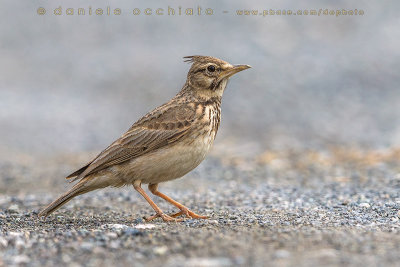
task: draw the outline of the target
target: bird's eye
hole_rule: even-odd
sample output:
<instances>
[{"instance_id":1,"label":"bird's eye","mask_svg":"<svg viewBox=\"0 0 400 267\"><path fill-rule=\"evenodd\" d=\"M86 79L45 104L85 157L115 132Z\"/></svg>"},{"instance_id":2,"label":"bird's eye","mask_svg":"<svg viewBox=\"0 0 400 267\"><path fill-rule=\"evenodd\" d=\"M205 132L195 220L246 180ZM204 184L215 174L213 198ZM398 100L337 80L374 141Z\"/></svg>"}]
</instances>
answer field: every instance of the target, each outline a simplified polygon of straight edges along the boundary
<instances>
[{"instance_id":1,"label":"bird's eye","mask_svg":"<svg viewBox=\"0 0 400 267\"><path fill-rule=\"evenodd\" d=\"M210 72L214 72L216 69L214 65L209 65L207 68L208 71Z\"/></svg>"}]
</instances>

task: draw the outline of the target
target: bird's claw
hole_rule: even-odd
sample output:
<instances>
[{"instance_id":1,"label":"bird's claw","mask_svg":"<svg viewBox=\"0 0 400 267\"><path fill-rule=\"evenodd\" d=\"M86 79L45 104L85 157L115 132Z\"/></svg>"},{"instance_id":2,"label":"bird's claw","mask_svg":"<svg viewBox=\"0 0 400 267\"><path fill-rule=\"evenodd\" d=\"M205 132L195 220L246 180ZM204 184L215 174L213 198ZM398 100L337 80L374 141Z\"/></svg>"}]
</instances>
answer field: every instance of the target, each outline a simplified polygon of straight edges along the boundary
<instances>
[{"instance_id":1,"label":"bird's claw","mask_svg":"<svg viewBox=\"0 0 400 267\"><path fill-rule=\"evenodd\" d=\"M184 220L184 218L178 219L175 218L178 217L182 215L185 215L185 217L193 219L207 219L208 217L209 216L205 216L199 215L193 212L188 209L182 209L178 212L173 214L168 215L163 213L159 214L156 214L150 217L144 219L148 222L156 218L160 217L165 221L172 221L179 222Z\"/></svg>"},{"instance_id":2,"label":"bird's claw","mask_svg":"<svg viewBox=\"0 0 400 267\"><path fill-rule=\"evenodd\" d=\"M162 213L158 213L154 215L146 218L146 217L144 218L146 222L148 222L159 217L163 219L164 222L169 222L173 221L174 222L178 222L183 221L183 218L179 219L175 218L172 216Z\"/></svg>"},{"instance_id":3,"label":"bird's claw","mask_svg":"<svg viewBox=\"0 0 400 267\"><path fill-rule=\"evenodd\" d=\"M184 208L179 211L179 212L172 215L170 216L172 217L176 217L181 215L185 215L187 218L196 219L206 219L209 217L205 216L199 215L186 208Z\"/></svg>"}]
</instances>

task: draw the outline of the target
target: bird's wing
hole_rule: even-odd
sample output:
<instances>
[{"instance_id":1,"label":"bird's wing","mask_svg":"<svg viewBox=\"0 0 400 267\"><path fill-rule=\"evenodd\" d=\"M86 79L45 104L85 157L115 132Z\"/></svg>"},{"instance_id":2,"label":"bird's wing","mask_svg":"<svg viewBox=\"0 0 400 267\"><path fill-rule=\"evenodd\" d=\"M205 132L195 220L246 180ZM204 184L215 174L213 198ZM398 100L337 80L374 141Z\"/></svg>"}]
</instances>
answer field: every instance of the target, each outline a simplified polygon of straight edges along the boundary
<instances>
[{"instance_id":1,"label":"bird's wing","mask_svg":"<svg viewBox=\"0 0 400 267\"><path fill-rule=\"evenodd\" d=\"M196 113L195 106L191 104L181 105L179 107L168 105L161 106L145 116L137 122L124 134L98 155L95 159L85 166L68 176L67 179L76 176L72 181L80 179L111 166L119 164L145 154L154 151L167 145L175 142L190 129L196 118Z\"/></svg>"}]
</instances>

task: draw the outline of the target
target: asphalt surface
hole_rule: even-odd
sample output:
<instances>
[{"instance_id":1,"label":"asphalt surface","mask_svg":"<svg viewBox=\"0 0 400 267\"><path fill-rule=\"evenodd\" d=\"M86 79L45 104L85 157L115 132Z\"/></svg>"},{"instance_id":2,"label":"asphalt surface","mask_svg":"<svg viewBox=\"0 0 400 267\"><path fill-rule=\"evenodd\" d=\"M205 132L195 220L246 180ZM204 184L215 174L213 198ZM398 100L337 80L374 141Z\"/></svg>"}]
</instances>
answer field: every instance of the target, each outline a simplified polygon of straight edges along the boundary
<instances>
[{"instance_id":1,"label":"asphalt surface","mask_svg":"<svg viewBox=\"0 0 400 267\"><path fill-rule=\"evenodd\" d=\"M131 188L101 190L78 197L46 219L37 218L37 211L71 186L61 178L94 154L62 155L54 157L31 157L27 155L19 155L3 160L0 167L0 266L52 266L56 265L77 266L161 266L330 266L342 265L351 266L397 266L400 259L400 151L387 149L378 151L343 148L332 148L319 151L306 151L266 152L250 157L224 155L223 149L217 150L197 169L183 178L161 185L160 190L188 206L195 212L211 216L208 220L188 220L176 223L165 223L159 219L146 223L141 217L152 215L151 207ZM177 211L161 200L155 199L164 211L171 212Z\"/></svg>"}]
</instances>

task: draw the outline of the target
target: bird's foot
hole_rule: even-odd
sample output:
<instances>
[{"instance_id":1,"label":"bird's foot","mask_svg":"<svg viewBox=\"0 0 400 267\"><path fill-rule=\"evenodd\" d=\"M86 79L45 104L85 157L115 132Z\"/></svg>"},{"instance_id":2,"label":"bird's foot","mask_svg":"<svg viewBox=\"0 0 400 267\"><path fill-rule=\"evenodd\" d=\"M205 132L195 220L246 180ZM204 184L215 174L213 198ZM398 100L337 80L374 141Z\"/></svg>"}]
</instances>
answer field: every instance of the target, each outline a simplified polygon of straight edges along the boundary
<instances>
[{"instance_id":1,"label":"bird's foot","mask_svg":"<svg viewBox=\"0 0 400 267\"><path fill-rule=\"evenodd\" d=\"M182 207L180 211L174 214L173 214L169 216L174 218L179 216L184 215L189 218L196 219L207 219L208 217L209 216L205 216L199 215L193 212L187 208L186 207Z\"/></svg>"},{"instance_id":2,"label":"bird's foot","mask_svg":"<svg viewBox=\"0 0 400 267\"><path fill-rule=\"evenodd\" d=\"M145 218L146 222L148 222L159 217L161 217L164 221L168 222L171 221L180 222L184 220L184 218L177 219L176 217L178 217L182 215L184 215L188 218L195 219L207 219L208 217L209 216L205 216L199 215L193 212L185 207L186 208L182 208L179 212L172 214L168 215L163 213L159 214L156 214L150 217Z\"/></svg>"},{"instance_id":3,"label":"bird's foot","mask_svg":"<svg viewBox=\"0 0 400 267\"><path fill-rule=\"evenodd\" d=\"M178 219L172 216L165 214L161 212L154 215L146 218L146 217L144 218L146 222L148 222L159 217L165 222L171 222L171 221L175 222L179 222L183 221L183 218Z\"/></svg>"}]
</instances>

